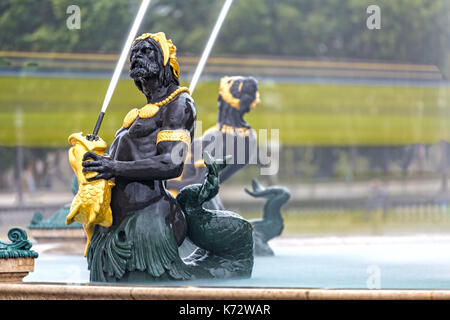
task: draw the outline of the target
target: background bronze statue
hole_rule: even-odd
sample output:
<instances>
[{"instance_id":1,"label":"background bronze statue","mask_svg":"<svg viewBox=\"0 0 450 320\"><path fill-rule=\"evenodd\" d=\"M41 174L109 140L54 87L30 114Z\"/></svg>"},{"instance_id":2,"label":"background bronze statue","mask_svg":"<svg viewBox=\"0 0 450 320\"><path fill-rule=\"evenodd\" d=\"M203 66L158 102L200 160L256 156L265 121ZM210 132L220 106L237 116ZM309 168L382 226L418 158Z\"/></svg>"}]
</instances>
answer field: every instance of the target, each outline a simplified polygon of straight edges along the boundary
<instances>
[{"instance_id":1,"label":"background bronze statue","mask_svg":"<svg viewBox=\"0 0 450 320\"><path fill-rule=\"evenodd\" d=\"M183 187L193 183L200 183L204 179L206 172L206 168L202 158L202 151L207 150L213 157L227 155L232 155L226 167L221 173L219 177L219 182L223 183L229 179L234 174L246 166L251 162L256 163L257 159L257 138L256 133L243 117L260 103L257 80L252 77L248 77L235 76L221 78L218 99L218 117L216 125L206 130L203 136L192 142L190 157L186 163L182 176L179 178L168 181L167 187L171 192L175 194ZM218 209L225 209L218 195L206 204L207 207ZM232 143L227 145L227 140Z\"/></svg>"},{"instance_id":2,"label":"background bronze statue","mask_svg":"<svg viewBox=\"0 0 450 320\"><path fill-rule=\"evenodd\" d=\"M290 192L287 188L279 186L272 186L265 188L259 183L257 179L252 179L252 190L246 188L245 191L254 198L263 198L267 199L264 205L262 218L248 221L252 224L254 233L254 254L260 256L271 256L275 254L267 242L276 237L281 235L284 228L284 223L282 215L281 208L290 198Z\"/></svg>"},{"instance_id":3,"label":"background bronze statue","mask_svg":"<svg viewBox=\"0 0 450 320\"><path fill-rule=\"evenodd\" d=\"M198 155L200 150L211 150L213 155L218 152L222 154L232 155L232 159L228 163L219 176L219 181L221 185L237 172L251 163L257 164L257 138L256 133L244 119L245 115L255 108L260 102L257 80L252 77L233 76L235 77L223 77L220 82L218 101L218 117L216 125L206 131L203 135L192 143L191 148L190 159L186 162L183 174L178 178L170 180L167 185L169 189L174 194L187 185L203 181L206 173L206 168L203 160ZM253 191L245 189L248 194L256 198L261 197L267 199L264 206L262 218L250 221L254 230L254 255L274 255L273 250L268 246L268 241L281 234L284 227L281 208L290 199L290 193L285 187L273 186L264 189L255 178L252 182ZM223 210L225 209L220 197L217 195L204 204L207 208ZM183 252L187 254L196 248L185 244Z\"/></svg>"}]
</instances>

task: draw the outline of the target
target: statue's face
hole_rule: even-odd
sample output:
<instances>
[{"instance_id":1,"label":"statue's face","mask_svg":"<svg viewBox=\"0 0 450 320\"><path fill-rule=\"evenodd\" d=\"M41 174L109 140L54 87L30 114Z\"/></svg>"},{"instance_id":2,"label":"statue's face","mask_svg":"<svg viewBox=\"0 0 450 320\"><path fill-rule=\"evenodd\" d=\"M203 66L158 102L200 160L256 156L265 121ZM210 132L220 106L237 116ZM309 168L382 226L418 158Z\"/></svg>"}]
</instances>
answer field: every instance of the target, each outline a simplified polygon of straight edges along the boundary
<instances>
[{"instance_id":1,"label":"statue's face","mask_svg":"<svg viewBox=\"0 0 450 320\"><path fill-rule=\"evenodd\" d=\"M148 79L159 75L159 73L162 67L160 64L160 57L161 53L155 45L149 40L142 40L138 41L132 49L130 57L130 76L134 81L143 80L148 80Z\"/></svg>"}]
</instances>

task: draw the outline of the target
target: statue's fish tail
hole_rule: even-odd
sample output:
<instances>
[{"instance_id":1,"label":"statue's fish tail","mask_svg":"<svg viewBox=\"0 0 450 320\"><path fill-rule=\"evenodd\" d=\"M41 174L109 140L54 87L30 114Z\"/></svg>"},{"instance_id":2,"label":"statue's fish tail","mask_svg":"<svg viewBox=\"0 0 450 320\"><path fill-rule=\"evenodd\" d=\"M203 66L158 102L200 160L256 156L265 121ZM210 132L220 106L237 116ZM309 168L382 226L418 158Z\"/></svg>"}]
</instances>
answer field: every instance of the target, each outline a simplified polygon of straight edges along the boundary
<instances>
[{"instance_id":1,"label":"statue's fish tail","mask_svg":"<svg viewBox=\"0 0 450 320\"><path fill-rule=\"evenodd\" d=\"M72 224L75 220L75 216L77 215L79 210L81 206L81 202L76 200L78 199L76 198L75 198L71 206L69 214L66 219L65 223L68 225Z\"/></svg>"}]
</instances>

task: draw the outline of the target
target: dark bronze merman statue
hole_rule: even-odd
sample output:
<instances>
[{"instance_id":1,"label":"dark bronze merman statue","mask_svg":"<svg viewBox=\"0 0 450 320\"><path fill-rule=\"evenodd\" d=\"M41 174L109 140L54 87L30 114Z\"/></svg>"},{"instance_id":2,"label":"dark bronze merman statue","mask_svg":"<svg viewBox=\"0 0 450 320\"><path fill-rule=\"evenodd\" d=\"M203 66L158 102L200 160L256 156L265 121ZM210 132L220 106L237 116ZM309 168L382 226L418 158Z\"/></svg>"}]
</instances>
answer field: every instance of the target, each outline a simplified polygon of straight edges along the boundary
<instances>
[{"instance_id":1,"label":"dark bronze merman statue","mask_svg":"<svg viewBox=\"0 0 450 320\"><path fill-rule=\"evenodd\" d=\"M132 109L126 116L122 126L117 132L108 154L104 152L106 144L101 139L89 140L79 134L71 135L70 140L74 147L69 152L70 160L79 181L79 190L73 202L67 223L75 221L82 223L88 235L87 257L91 282L143 282L161 280L179 280L209 277L250 277L253 264L253 241L251 224L236 214L224 211L204 210L202 204L217 195L220 170L227 168L210 159L209 163L204 165L209 175L199 185L189 186L180 192L178 201L166 190L166 181L180 176L183 170L185 159L193 136L196 113L194 103L187 89L179 87L179 70L175 46L162 32L154 34L147 33L137 38L133 44L130 57L130 75L139 90L146 96L147 105L139 109ZM188 234L200 249L185 262L179 255L178 249ZM79 155L84 150L91 150L85 153L81 161ZM232 233L236 241L229 238Z\"/></svg>"},{"instance_id":2,"label":"dark bronze merman statue","mask_svg":"<svg viewBox=\"0 0 450 320\"><path fill-rule=\"evenodd\" d=\"M96 226L91 240L91 244L87 255L92 281L108 281L113 280L136 281L159 278L168 276L178 279L187 277L181 260L177 254L177 248L184 240L186 233L186 223L184 215L177 203L165 190L165 180L177 177L181 174L184 162L176 163L172 160L172 150L176 147L182 160L193 136L196 113L193 101L186 88L179 88L179 69L175 54L175 48L162 32L156 34L145 34L135 40L130 56L130 75L138 89L146 96L147 105L140 109L132 109L126 116L122 127L117 132L109 151L109 156L103 157L91 152L86 153L83 160L84 172L99 172L93 179L114 179L115 185L112 190L111 205L113 220L112 226L108 228ZM87 161L90 157L94 161Z\"/></svg>"}]
</instances>

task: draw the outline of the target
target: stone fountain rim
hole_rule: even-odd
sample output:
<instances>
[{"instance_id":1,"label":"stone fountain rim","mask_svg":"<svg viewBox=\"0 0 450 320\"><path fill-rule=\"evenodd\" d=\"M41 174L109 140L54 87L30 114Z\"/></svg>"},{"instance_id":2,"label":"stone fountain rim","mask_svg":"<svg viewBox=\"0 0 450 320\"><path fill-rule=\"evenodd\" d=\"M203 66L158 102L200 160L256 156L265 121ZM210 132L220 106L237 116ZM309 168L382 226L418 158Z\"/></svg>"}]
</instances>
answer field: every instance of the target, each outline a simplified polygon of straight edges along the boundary
<instances>
[{"instance_id":1,"label":"stone fountain rim","mask_svg":"<svg viewBox=\"0 0 450 320\"><path fill-rule=\"evenodd\" d=\"M29 299L38 300L42 299L63 300L69 299L74 300L110 300L114 299L129 300L450 300L450 290L441 290L409 289L404 290L382 289L377 290L361 289L321 289L299 288L234 288L212 287L153 287L139 285L133 286L126 285L122 286L91 284L56 284L40 283L4 284L0 283L0 299L4 300Z\"/></svg>"}]
</instances>

